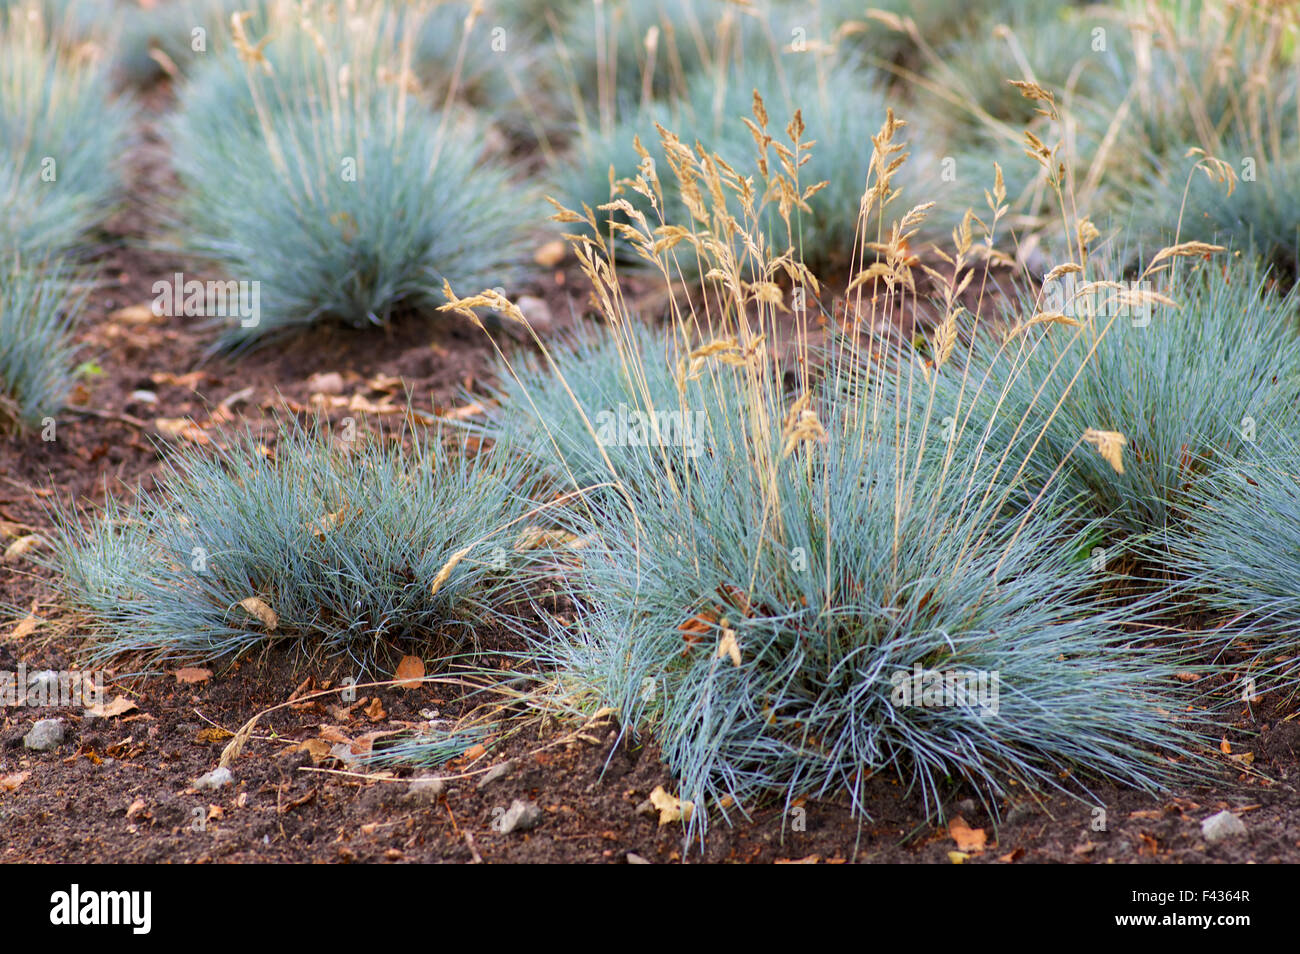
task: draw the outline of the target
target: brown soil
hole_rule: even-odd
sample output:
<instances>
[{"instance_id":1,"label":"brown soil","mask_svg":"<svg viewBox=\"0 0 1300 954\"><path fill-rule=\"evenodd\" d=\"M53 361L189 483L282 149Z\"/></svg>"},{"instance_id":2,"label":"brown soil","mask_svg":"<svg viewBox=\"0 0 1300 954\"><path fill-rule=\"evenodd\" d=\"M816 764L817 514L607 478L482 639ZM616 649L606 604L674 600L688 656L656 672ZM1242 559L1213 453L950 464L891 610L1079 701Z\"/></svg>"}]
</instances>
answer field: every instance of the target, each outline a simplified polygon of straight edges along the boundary
<instances>
[{"instance_id":1,"label":"brown soil","mask_svg":"<svg viewBox=\"0 0 1300 954\"><path fill-rule=\"evenodd\" d=\"M215 766L229 734L264 709L286 702L300 685L337 686L347 672L278 649L189 685L169 675L134 680L119 672L107 694L129 696L137 708L105 719L80 716L80 710L0 709L0 791L0 862L388 861L765 862L792 860L949 863L956 844L946 828L927 823L920 797L880 778L868 793L866 813L855 817L843 797L792 806L766 805L727 823L715 817L703 848L640 808L656 787L675 789L653 746L622 741L614 724L517 719L490 724L486 752L465 754L437 771L449 778L444 793L422 805L405 799L413 769L389 776L289 749L323 734L352 740L418 722L430 708L449 718L468 711L467 689L450 684L357 691L364 704L351 708L333 696L278 710L262 719L233 767L234 783L214 792L194 792L192 781ZM153 281L193 266L142 244L147 222L139 205L127 209L107 232L101 263L105 280L80 328L83 356L105 372L83 382L74 402L85 411L61 414L53 443L33 434L0 442L0 518L15 532L44 530L53 497L93 507L106 492L152 485L160 461L155 419L191 417L216 440L221 426L311 408L309 376L337 370L345 380L344 397L405 403L390 381L399 377L417 409L454 407L490 377L494 351L482 332L456 320L384 331L317 330L234 360L204 357L212 338L182 317L135 325L112 316L121 308L148 302ZM1300 729L1292 707L1241 717L1213 782L1157 797L1103 785L1087 801L1015 791L993 820L958 788L948 794L947 811L987 833L988 844L967 863L1300 861ZM50 572L28 561L0 566L0 619L0 670L69 668L78 660L77 620L60 609ZM586 308L579 274L563 269L532 291L548 300L560 329ZM137 193L152 194L167 174L165 145L150 127L131 166ZM1208 847L1201 838L1199 821L1224 807L1244 814L1250 837ZM29 753L21 741L36 718L63 717L68 737L55 753ZM536 801L543 818L530 832L498 833L493 823L515 798ZM16 640L8 635L29 611L43 619L36 632ZM480 789L482 772L509 759L512 772ZM156 406L131 399L139 388L157 393ZM1095 805L1106 809L1106 830L1094 830ZM504 655L481 663L508 667Z\"/></svg>"}]
</instances>

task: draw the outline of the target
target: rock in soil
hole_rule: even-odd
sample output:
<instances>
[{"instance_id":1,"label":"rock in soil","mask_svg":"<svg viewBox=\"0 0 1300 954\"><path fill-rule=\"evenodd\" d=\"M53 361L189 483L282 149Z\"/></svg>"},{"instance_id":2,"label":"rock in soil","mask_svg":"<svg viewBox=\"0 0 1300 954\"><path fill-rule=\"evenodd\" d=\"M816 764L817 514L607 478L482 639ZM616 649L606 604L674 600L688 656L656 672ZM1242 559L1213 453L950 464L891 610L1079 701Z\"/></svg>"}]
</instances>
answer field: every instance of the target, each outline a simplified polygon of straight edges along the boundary
<instances>
[{"instance_id":1,"label":"rock in soil","mask_svg":"<svg viewBox=\"0 0 1300 954\"><path fill-rule=\"evenodd\" d=\"M499 829L501 833L506 834L516 831L526 831L532 829L541 821L542 811L535 803L516 799L502 817Z\"/></svg>"},{"instance_id":2,"label":"rock in soil","mask_svg":"<svg viewBox=\"0 0 1300 954\"><path fill-rule=\"evenodd\" d=\"M219 767L193 781L193 788L200 791L209 790L216 790L234 781L229 768Z\"/></svg>"},{"instance_id":3,"label":"rock in soil","mask_svg":"<svg viewBox=\"0 0 1300 954\"><path fill-rule=\"evenodd\" d=\"M1229 811L1225 810L1203 820L1201 824L1203 837L1211 844L1231 838L1246 835L1248 830L1239 817Z\"/></svg>"},{"instance_id":4,"label":"rock in soil","mask_svg":"<svg viewBox=\"0 0 1300 954\"><path fill-rule=\"evenodd\" d=\"M477 788L481 790L493 783L509 775L513 769L513 765L511 761L506 761L493 766L487 770L478 784Z\"/></svg>"},{"instance_id":5,"label":"rock in soil","mask_svg":"<svg viewBox=\"0 0 1300 954\"><path fill-rule=\"evenodd\" d=\"M403 801L423 805L433 804L445 791L445 781L441 777L433 776L413 779L403 797Z\"/></svg>"},{"instance_id":6,"label":"rock in soil","mask_svg":"<svg viewBox=\"0 0 1300 954\"><path fill-rule=\"evenodd\" d=\"M25 747L33 751L46 752L55 750L64 740L64 727L61 719L44 719L36 722L23 740Z\"/></svg>"}]
</instances>

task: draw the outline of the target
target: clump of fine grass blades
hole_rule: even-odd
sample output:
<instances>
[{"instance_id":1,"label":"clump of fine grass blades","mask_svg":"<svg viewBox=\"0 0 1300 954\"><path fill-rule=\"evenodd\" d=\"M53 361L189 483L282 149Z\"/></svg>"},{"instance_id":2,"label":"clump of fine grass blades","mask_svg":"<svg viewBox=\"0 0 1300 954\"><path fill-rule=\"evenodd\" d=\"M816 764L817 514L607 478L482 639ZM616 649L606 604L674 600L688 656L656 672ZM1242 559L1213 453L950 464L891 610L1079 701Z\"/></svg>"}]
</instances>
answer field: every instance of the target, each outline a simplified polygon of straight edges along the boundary
<instances>
[{"instance_id":1,"label":"clump of fine grass blades","mask_svg":"<svg viewBox=\"0 0 1300 954\"><path fill-rule=\"evenodd\" d=\"M78 291L64 267L52 263L40 268L26 267L16 260L0 263L0 432L38 426L45 417L58 415L72 386L75 349L70 340L70 333L84 300L84 292Z\"/></svg>"},{"instance_id":2,"label":"clump of fine grass blades","mask_svg":"<svg viewBox=\"0 0 1300 954\"><path fill-rule=\"evenodd\" d=\"M446 652L473 650L477 630L516 589L515 576L525 554L513 546L528 512L526 476L502 454L471 455L464 441L449 446L440 434L383 435L357 430L349 442L349 421L333 432L324 423L290 427L271 450L247 433L215 453L189 447L170 452L158 491L142 491L131 503L111 498L102 512L83 525L67 511L59 517L55 551L71 604L87 613L91 629L90 652L98 660L130 655L159 666L182 660L232 659L273 641L292 640L307 656L346 656L364 668L386 665L411 648L430 643Z\"/></svg>"},{"instance_id":3,"label":"clump of fine grass blades","mask_svg":"<svg viewBox=\"0 0 1300 954\"><path fill-rule=\"evenodd\" d=\"M1189 582L1189 589L1217 618L1226 616L1245 645L1256 645L1255 670L1283 679L1294 692L1294 679L1300 675L1300 496L1300 444L1294 439L1297 415L1291 408L1284 429L1271 440L1245 446L1231 460L1196 480L1188 494L1188 531L1179 537L1170 561Z\"/></svg>"},{"instance_id":4,"label":"clump of fine grass blades","mask_svg":"<svg viewBox=\"0 0 1300 954\"><path fill-rule=\"evenodd\" d=\"M115 207L120 185L118 165L128 141L132 108L125 100L111 98L106 71L92 47L69 52L54 45L39 9L17 6L0 15L0 255L10 258L16 253L28 258L59 257L84 250L94 229L106 220Z\"/></svg>"},{"instance_id":5,"label":"clump of fine grass blades","mask_svg":"<svg viewBox=\"0 0 1300 954\"><path fill-rule=\"evenodd\" d=\"M235 17L234 49L204 66L181 95L180 112L172 126L177 171L185 188L176 227L183 246L236 280L260 282L261 320L251 327L225 325L223 343L235 347L293 327L331 320L358 327L383 324L399 316L435 317L443 281L508 287L522 275L528 190L511 182L508 169L484 155L484 141L471 118L451 106L438 113L425 106L412 67L417 11L395 18L382 3L362 3L349 15L329 4L302 19L280 3L269 8L268 33L259 39L246 35L243 18Z\"/></svg>"},{"instance_id":6,"label":"clump of fine grass blades","mask_svg":"<svg viewBox=\"0 0 1300 954\"><path fill-rule=\"evenodd\" d=\"M1119 265L1125 255L1082 257L1085 264L1063 263L1052 270L1040 290L1012 303L1003 320L982 329L969 344L966 372L950 370L937 373L938 402L966 439L991 439L1025 460L1024 476L1033 488L1055 483L1102 523L1113 543L1139 544L1158 553L1179 530L1180 500L1188 484L1218 458L1290 425L1290 407L1300 393L1300 349L1296 294L1278 295L1267 273L1247 259L1213 260L1222 248L1192 241L1157 253L1136 279L1123 278Z\"/></svg>"},{"instance_id":7,"label":"clump of fine grass blades","mask_svg":"<svg viewBox=\"0 0 1300 954\"><path fill-rule=\"evenodd\" d=\"M632 212L624 234L669 283L677 244L706 260L703 294L673 301L671 335L686 344L673 370L676 399L655 407L652 388L615 384L609 399L634 401L647 416L684 410L699 421L700 449L677 428L660 428L643 450L603 453L554 447L576 477L599 456L619 494L580 496L556 516L582 545L567 555L564 583L574 611L551 616L547 634L532 637L532 654L577 706L617 708L627 731L651 733L680 782L680 797L696 804L692 825L702 833L710 812L748 811L757 800L846 791L862 808L867 778L882 772L902 778L938 811L952 781L965 780L991 802L1010 780L1051 787L1092 775L1153 789L1177 770L1166 754L1190 758L1197 743L1170 655L1136 636L1150 612L1099 593L1081 552L1092 528L1054 495L1025 495L1017 469L981 442L945 443L929 427L940 408L887 401L897 391L861 378L909 374L909 366L856 360L860 340L846 335L828 381L813 376L809 338L797 315L789 373L775 350L778 314L786 305L777 280L817 287L790 243L765 247L752 235L746 260L712 237L737 222L760 222L764 198L724 174L726 160L662 132L663 146L679 179L698 183L713 230L654 225ZM655 381L660 348L642 354L600 226L589 216L590 233L573 240L587 250L586 271L625 366L617 382ZM890 114L877 134L864 206L880 206L890 195L902 124ZM570 383L528 392L523 398L554 434L583 402L602 398ZM915 207L895 222L868 277L889 273L903 289L902 271L915 266L906 242L925 212ZM940 302L950 313L980 260L968 230L961 235ZM910 680L943 674L963 684L935 705L908 695ZM568 382L588 372L552 355L554 371ZM1006 212L999 181L991 221ZM954 359L951 342L936 351L939 365ZM559 221L577 223L584 216L562 209ZM756 127L766 126L762 103L755 102Z\"/></svg>"}]
</instances>

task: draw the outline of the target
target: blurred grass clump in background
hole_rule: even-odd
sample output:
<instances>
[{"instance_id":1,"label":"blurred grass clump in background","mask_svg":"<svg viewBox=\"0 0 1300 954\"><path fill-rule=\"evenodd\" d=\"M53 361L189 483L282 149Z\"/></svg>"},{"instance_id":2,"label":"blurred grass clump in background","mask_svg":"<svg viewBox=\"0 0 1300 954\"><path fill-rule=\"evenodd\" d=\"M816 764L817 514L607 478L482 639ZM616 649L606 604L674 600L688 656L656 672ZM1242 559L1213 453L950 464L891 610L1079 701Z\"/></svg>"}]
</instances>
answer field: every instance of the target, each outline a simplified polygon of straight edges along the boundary
<instances>
[{"instance_id":1,"label":"blurred grass clump in background","mask_svg":"<svg viewBox=\"0 0 1300 954\"><path fill-rule=\"evenodd\" d=\"M506 164L485 154L485 142L474 118L451 105L442 113L429 109L413 70L414 9L394 17L383 3L360 3L350 17L328 3L314 17L294 18L291 6L272 5L266 36L254 37L237 19L233 48L201 67L182 93L179 112L170 125L178 174L185 189L178 202L176 230L184 249L213 263L231 279L261 282L262 320L254 328L226 327L223 340L229 345L247 345L283 329L329 320L359 326L384 324L398 315L434 316L443 282L510 287L521 275L529 189L512 181Z\"/></svg>"},{"instance_id":2,"label":"blurred grass clump in background","mask_svg":"<svg viewBox=\"0 0 1300 954\"><path fill-rule=\"evenodd\" d=\"M0 16L0 255L38 258L83 255L93 243L94 232L108 218L120 200L122 158L131 134L132 108L128 101L111 96L105 67L97 51L89 46L70 52L51 45L48 28L37 7L14 6Z\"/></svg>"}]
</instances>

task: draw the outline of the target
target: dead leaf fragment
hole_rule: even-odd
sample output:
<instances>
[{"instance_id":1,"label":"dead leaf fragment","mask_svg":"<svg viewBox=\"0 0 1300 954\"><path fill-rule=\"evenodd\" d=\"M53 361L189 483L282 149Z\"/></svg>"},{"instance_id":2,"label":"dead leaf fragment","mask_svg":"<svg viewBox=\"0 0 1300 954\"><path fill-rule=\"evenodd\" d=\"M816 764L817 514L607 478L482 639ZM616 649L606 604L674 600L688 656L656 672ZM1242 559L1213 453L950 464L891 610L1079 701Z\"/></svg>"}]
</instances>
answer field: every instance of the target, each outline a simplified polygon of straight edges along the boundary
<instances>
[{"instance_id":1,"label":"dead leaf fragment","mask_svg":"<svg viewBox=\"0 0 1300 954\"><path fill-rule=\"evenodd\" d=\"M123 695L119 695L110 702L86 708L84 713L99 718L110 718L119 716L129 712L135 711L139 708L136 703Z\"/></svg>"},{"instance_id":2,"label":"dead leaf fragment","mask_svg":"<svg viewBox=\"0 0 1300 954\"><path fill-rule=\"evenodd\" d=\"M211 670L200 668L183 668L172 672L179 683L188 684L200 683L208 680L212 675Z\"/></svg>"},{"instance_id":3,"label":"dead leaf fragment","mask_svg":"<svg viewBox=\"0 0 1300 954\"><path fill-rule=\"evenodd\" d=\"M365 714L371 721L378 722L384 720L387 715L377 695L364 710Z\"/></svg>"},{"instance_id":4,"label":"dead leaf fragment","mask_svg":"<svg viewBox=\"0 0 1300 954\"><path fill-rule=\"evenodd\" d=\"M44 539L39 534L28 534L18 538L5 549L2 561L8 563L17 561L34 548L45 543Z\"/></svg>"},{"instance_id":5,"label":"dead leaf fragment","mask_svg":"<svg viewBox=\"0 0 1300 954\"><path fill-rule=\"evenodd\" d=\"M141 812L146 808L146 802L141 798L137 797L126 810L126 818L129 820Z\"/></svg>"},{"instance_id":6,"label":"dead leaf fragment","mask_svg":"<svg viewBox=\"0 0 1300 954\"><path fill-rule=\"evenodd\" d=\"M556 239L547 242L538 247L534 254L534 261L539 265L545 268L554 268L562 262L567 252L566 243L560 239Z\"/></svg>"},{"instance_id":7,"label":"dead leaf fragment","mask_svg":"<svg viewBox=\"0 0 1300 954\"><path fill-rule=\"evenodd\" d=\"M29 614L27 617L20 621L15 628L6 638L15 641L24 639L37 629L40 624L41 620L33 614Z\"/></svg>"},{"instance_id":8,"label":"dead leaf fragment","mask_svg":"<svg viewBox=\"0 0 1300 954\"><path fill-rule=\"evenodd\" d=\"M135 305L125 307L113 312L109 316L110 321L118 322L131 325L146 325L163 321L162 317L154 312L151 305Z\"/></svg>"},{"instance_id":9,"label":"dead leaf fragment","mask_svg":"<svg viewBox=\"0 0 1300 954\"><path fill-rule=\"evenodd\" d=\"M663 786L658 786L650 794L649 799L660 815L659 822L660 826L678 821L685 821L689 822L693 814L693 803L681 800L667 793Z\"/></svg>"},{"instance_id":10,"label":"dead leaf fragment","mask_svg":"<svg viewBox=\"0 0 1300 954\"><path fill-rule=\"evenodd\" d=\"M982 853L985 847L987 836L983 829L972 829L961 816L955 816L949 824L948 833L956 843L959 851L973 853Z\"/></svg>"},{"instance_id":11,"label":"dead leaf fragment","mask_svg":"<svg viewBox=\"0 0 1300 954\"><path fill-rule=\"evenodd\" d=\"M723 630L723 635L719 642L716 654L718 658L729 657L734 666L739 667L742 662L742 658L735 631L728 628Z\"/></svg>"},{"instance_id":12,"label":"dead leaf fragment","mask_svg":"<svg viewBox=\"0 0 1300 954\"><path fill-rule=\"evenodd\" d=\"M24 771L4 776L0 776L0 792L10 792L15 790L31 775L30 771Z\"/></svg>"},{"instance_id":13,"label":"dead leaf fragment","mask_svg":"<svg viewBox=\"0 0 1300 954\"><path fill-rule=\"evenodd\" d=\"M278 616L267 603L257 597L250 597L240 601L239 605L251 615L257 618L264 625L268 632L274 632L278 625Z\"/></svg>"},{"instance_id":14,"label":"dead leaf fragment","mask_svg":"<svg viewBox=\"0 0 1300 954\"><path fill-rule=\"evenodd\" d=\"M402 658L395 673L398 688L407 689L419 688L425 675L425 668L423 660L419 656L407 655Z\"/></svg>"}]
</instances>

